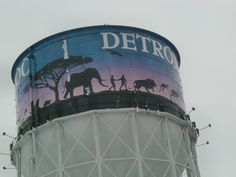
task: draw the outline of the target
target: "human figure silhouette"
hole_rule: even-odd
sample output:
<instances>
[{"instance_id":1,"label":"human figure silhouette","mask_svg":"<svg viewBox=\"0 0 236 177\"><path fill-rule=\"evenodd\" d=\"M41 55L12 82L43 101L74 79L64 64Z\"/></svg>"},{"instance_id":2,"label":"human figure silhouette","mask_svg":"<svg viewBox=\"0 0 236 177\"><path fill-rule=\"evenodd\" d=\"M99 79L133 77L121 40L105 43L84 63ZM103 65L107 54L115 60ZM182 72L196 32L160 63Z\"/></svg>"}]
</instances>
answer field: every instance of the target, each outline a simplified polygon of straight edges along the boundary
<instances>
[{"instance_id":1,"label":"human figure silhouette","mask_svg":"<svg viewBox=\"0 0 236 177\"><path fill-rule=\"evenodd\" d=\"M64 59L68 59L69 58L68 51L67 41L65 40L63 40L62 48L64 51Z\"/></svg>"},{"instance_id":2,"label":"human figure silhouette","mask_svg":"<svg viewBox=\"0 0 236 177\"><path fill-rule=\"evenodd\" d=\"M123 74L122 77L119 79L117 79L121 81L120 91L121 90L123 86L124 86L126 90L128 90L126 85L127 81L125 77L124 76Z\"/></svg>"},{"instance_id":3,"label":"human figure silhouette","mask_svg":"<svg viewBox=\"0 0 236 177\"><path fill-rule=\"evenodd\" d=\"M39 103L40 99L37 99L34 107L37 108L39 108Z\"/></svg>"},{"instance_id":4,"label":"human figure silhouette","mask_svg":"<svg viewBox=\"0 0 236 177\"><path fill-rule=\"evenodd\" d=\"M113 75L111 75L111 77L110 81L112 85L109 89L110 91L113 87L114 89L114 91L116 91L116 87L115 83L116 79L115 80Z\"/></svg>"}]
</instances>

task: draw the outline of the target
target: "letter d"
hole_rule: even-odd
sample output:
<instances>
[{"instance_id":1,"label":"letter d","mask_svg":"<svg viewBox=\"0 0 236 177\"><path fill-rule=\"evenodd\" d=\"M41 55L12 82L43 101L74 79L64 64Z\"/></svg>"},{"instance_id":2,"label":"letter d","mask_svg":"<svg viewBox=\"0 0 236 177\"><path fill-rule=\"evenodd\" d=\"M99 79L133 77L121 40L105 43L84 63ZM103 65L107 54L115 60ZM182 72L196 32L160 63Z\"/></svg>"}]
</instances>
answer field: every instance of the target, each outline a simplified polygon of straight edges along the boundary
<instances>
[{"instance_id":1,"label":"letter d","mask_svg":"<svg viewBox=\"0 0 236 177\"><path fill-rule=\"evenodd\" d=\"M119 38L117 34L109 32L105 33L100 33L103 37L103 45L102 49L111 49L116 48L119 44ZM108 37L108 36L112 37L114 41L114 42L113 44L109 44ZM111 40L110 41L111 43Z\"/></svg>"}]
</instances>

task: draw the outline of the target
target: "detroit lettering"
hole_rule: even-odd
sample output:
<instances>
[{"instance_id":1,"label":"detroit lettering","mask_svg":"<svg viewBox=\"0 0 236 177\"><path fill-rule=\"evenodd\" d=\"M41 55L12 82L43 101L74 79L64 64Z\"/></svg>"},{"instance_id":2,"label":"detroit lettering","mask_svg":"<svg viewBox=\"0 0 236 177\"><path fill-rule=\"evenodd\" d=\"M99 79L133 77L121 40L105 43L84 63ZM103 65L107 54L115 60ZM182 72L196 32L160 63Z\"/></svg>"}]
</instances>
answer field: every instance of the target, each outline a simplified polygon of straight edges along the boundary
<instances>
[{"instance_id":1,"label":"detroit lettering","mask_svg":"<svg viewBox=\"0 0 236 177\"><path fill-rule=\"evenodd\" d=\"M178 70L178 66L176 56L169 46L165 45L158 41L151 38L152 37L145 36L135 33L127 33L119 32L121 33L105 32L101 32L103 33L99 33L102 35L103 43L102 49L114 49L120 47L118 48L129 50L136 52L150 53L151 54L167 61L173 68ZM139 47L135 44L140 43L141 43L141 47Z\"/></svg>"}]
</instances>

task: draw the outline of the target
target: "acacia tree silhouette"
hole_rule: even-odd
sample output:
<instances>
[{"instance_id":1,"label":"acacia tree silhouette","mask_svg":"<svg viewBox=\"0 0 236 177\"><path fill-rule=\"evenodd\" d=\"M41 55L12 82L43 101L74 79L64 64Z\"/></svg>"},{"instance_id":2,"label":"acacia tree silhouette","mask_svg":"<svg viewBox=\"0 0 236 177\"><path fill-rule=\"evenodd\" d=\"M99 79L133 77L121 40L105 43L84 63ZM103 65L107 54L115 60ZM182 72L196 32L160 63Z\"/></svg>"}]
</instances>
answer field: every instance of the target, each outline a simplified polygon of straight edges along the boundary
<instances>
[{"instance_id":1,"label":"acacia tree silhouette","mask_svg":"<svg viewBox=\"0 0 236 177\"><path fill-rule=\"evenodd\" d=\"M67 59L61 58L54 61L46 65L35 74L33 78L34 80L32 85L32 89L33 88L37 89L48 88L54 92L55 96L55 101L59 101L60 100L59 96L59 92L58 87L60 80L65 73L66 73L68 68L72 69L73 68L76 66L87 63L92 62L93 59L89 57L79 56L71 56Z\"/></svg>"}]
</instances>

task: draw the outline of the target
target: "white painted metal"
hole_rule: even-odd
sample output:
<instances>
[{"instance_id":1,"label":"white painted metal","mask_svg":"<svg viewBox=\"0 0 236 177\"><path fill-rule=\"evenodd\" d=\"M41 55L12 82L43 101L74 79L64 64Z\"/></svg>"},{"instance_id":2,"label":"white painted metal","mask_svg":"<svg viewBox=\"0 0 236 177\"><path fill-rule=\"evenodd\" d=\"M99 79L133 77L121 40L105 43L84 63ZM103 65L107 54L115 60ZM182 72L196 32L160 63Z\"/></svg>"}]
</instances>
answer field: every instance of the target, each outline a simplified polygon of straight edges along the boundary
<instances>
[{"instance_id":1,"label":"white painted metal","mask_svg":"<svg viewBox=\"0 0 236 177\"><path fill-rule=\"evenodd\" d=\"M16 158L16 167L18 171L18 177L117 177L200 177L198 170L196 156L194 149L195 143L189 134L192 130L190 124L186 121L167 113L142 110L130 109L112 109L91 111L68 116L49 122L27 133L14 145L13 152Z\"/></svg>"}]
</instances>

